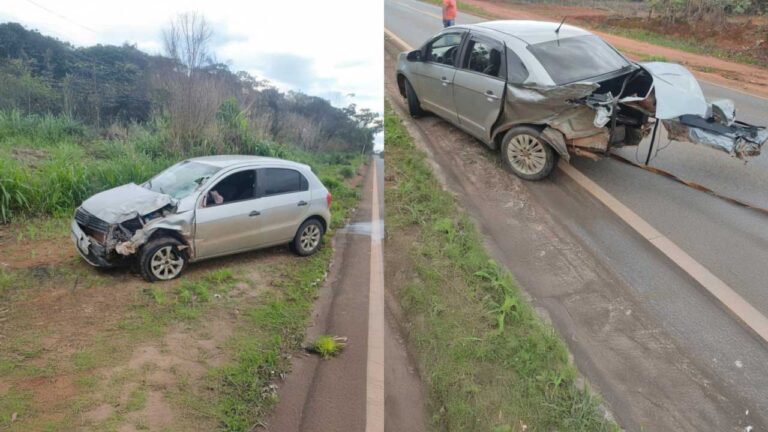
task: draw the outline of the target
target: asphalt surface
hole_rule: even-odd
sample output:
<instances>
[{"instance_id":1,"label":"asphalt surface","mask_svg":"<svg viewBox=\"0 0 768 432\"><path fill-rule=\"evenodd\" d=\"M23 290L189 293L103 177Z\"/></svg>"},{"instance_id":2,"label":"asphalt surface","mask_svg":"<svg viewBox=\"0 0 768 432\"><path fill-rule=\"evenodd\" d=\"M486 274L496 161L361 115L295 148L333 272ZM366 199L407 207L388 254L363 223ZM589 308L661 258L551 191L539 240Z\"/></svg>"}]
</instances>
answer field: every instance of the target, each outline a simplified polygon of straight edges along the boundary
<instances>
[{"instance_id":1,"label":"asphalt surface","mask_svg":"<svg viewBox=\"0 0 768 432\"><path fill-rule=\"evenodd\" d=\"M324 334L347 337L347 346L338 357L328 360L321 360L315 355L301 354L292 359L292 372L278 385L279 403L262 430L278 432L334 432L383 430L366 423L371 408L366 395L370 385L368 357L370 337L382 339L378 342L385 350L384 364L374 365L383 369L384 381L384 406L373 407L373 411L384 412L384 431L425 431L425 424L422 385L404 345L388 302L384 332L369 334L370 321L369 306L372 263L372 235L381 241L383 222L384 160L374 155L375 172L370 166L365 177L362 198L357 210L345 227L338 230L333 240L335 249L332 264L327 280L319 292L306 340L311 341ZM373 218L379 219L380 230L372 229ZM373 194L373 182L377 183L377 195ZM378 214L372 214L374 207L378 207Z\"/></svg>"},{"instance_id":2,"label":"asphalt surface","mask_svg":"<svg viewBox=\"0 0 768 432\"><path fill-rule=\"evenodd\" d=\"M704 380L734 407L728 424L745 428L750 422L765 423L764 413L768 411L768 353L764 342L753 334L694 281L561 172L557 170L548 181L522 184L526 193L552 216L553 221L608 270L609 278L627 289L632 300L648 312L648 316L671 341L692 368L700 370ZM768 315L768 265L768 234L765 215L729 204L651 173L607 159L595 162L576 158L572 164L677 244L764 314ZM650 164L734 197L768 207L768 155L750 159L747 164L716 151L686 143L668 142L662 134L661 148ZM385 0L385 27L408 44L417 47L441 28L439 8L413 0ZM702 87L708 99L729 98L735 100L739 120L761 124L767 121L768 100L702 82ZM594 348L569 339L569 344L588 377L601 374L596 360L587 351ZM639 424L625 396L617 392L605 396L610 405L617 409L617 416L631 424ZM484 21L460 12L458 24ZM536 279L525 280L525 269L517 269L518 278L533 286L537 284ZM636 149L623 149L620 154L635 161ZM472 151L484 152L480 143L470 139ZM647 139L636 152L641 161L645 155ZM601 378L610 394L610 379L620 379L616 376ZM509 258L512 252L500 250L500 256ZM689 392L676 397L694 399ZM557 309L549 311L558 323ZM481 225L492 223L479 216ZM557 327L566 337L570 330ZM515 270L514 260L508 259L509 266ZM701 415L700 411L682 415ZM669 401L676 399L673 391Z\"/></svg>"}]
</instances>

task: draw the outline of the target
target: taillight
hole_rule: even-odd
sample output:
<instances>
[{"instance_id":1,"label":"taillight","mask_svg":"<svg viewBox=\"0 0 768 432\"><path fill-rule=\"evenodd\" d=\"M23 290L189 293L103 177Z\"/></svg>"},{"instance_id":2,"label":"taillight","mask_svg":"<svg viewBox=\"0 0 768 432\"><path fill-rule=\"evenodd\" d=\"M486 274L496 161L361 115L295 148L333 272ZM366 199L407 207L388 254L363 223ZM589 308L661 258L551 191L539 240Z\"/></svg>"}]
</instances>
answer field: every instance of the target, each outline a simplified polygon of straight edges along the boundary
<instances>
[{"instance_id":1,"label":"taillight","mask_svg":"<svg viewBox=\"0 0 768 432\"><path fill-rule=\"evenodd\" d=\"M327 208L329 209L331 208L332 196L330 192L327 192L326 200L327 204Z\"/></svg>"}]
</instances>

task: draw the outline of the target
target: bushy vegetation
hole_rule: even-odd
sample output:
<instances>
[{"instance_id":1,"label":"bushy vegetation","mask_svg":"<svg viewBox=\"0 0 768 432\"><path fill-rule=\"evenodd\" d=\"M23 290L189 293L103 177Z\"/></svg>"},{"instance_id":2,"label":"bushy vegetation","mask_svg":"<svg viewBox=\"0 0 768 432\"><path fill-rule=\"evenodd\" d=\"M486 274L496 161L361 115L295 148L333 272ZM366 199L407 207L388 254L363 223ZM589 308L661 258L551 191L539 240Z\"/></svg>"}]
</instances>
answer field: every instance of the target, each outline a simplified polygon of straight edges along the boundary
<instances>
[{"instance_id":1,"label":"bushy vegetation","mask_svg":"<svg viewBox=\"0 0 768 432\"><path fill-rule=\"evenodd\" d=\"M388 171L392 177L386 191L388 237L410 239L397 247L397 255L407 254L406 265L396 271L409 275L404 286L398 287L398 293L405 312L409 343L413 346L429 394L428 407L433 431L615 431L617 426L604 418L599 409L599 397L576 385L577 372L571 364L564 344L552 327L542 321L523 297L510 274L493 261L485 250L481 238L469 217L458 211L453 196L442 188L430 169L425 154L414 146L409 135L394 113L386 111L385 125Z\"/></svg>"},{"instance_id":2,"label":"bushy vegetation","mask_svg":"<svg viewBox=\"0 0 768 432\"><path fill-rule=\"evenodd\" d=\"M21 215L45 215L62 216L71 213L72 209L94 193L130 182L142 183L165 168L184 158L212 154L247 154L286 158L309 164L327 182L330 189L342 178L351 176L354 172L351 165L360 161L358 153L344 152L312 153L293 146L280 144L257 137L247 123L223 120L219 129L220 139L207 145L176 148L169 143L167 127L161 122L143 125L135 124L113 129L114 137L108 138L99 135L81 123L61 115L24 115L17 111L0 111L0 222L7 222ZM242 118L236 101L230 100L221 106L234 118Z\"/></svg>"},{"instance_id":3,"label":"bushy vegetation","mask_svg":"<svg viewBox=\"0 0 768 432\"><path fill-rule=\"evenodd\" d=\"M173 32L166 32L166 55L149 55L130 45L116 46L102 45L80 48L25 28L17 23L0 23L0 110L15 110L25 114L53 115L59 118L73 119L94 128L108 129L113 125L164 123L167 145L178 148L214 146L221 137L220 126L222 122L228 127L247 125L255 137L268 141L289 142L302 149L312 151L324 150L369 152L373 136L381 127L378 114L352 105L345 108L334 107L327 100L297 92L281 92L268 81L256 78L243 71L234 72L227 65L211 61L214 56L208 45L213 32L203 17L193 14L182 14L172 25ZM184 50L194 50L200 55L191 63ZM231 118L227 108L237 106L238 119Z\"/></svg>"}]
</instances>

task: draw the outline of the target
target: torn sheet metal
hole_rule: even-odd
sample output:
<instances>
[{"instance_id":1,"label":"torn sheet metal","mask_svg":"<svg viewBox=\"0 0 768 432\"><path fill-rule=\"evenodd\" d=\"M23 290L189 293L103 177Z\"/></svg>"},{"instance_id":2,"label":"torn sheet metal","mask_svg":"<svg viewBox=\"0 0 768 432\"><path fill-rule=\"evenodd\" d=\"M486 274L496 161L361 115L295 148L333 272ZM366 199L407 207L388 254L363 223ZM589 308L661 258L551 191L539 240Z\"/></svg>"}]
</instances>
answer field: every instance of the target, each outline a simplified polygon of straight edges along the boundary
<instances>
[{"instance_id":1,"label":"torn sheet metal","mask_svg":"<svg viewBox=\"0 0 768 432\"><path fill-rule=\"evenodd\" d=\"M507 84L506 89L505 105L497 129L502 131L509 128L504 125L531 124L545 124L559 132L566 139L581 138L598 134L600 127L594 126L595 111L579 101L599 88L599 84L583 82L560 86L544 86ZM570 156L562 139L556 142L552 142L553 146L564 159L569 160Z\"/></svg>"},{"instance_id":2,"label":"torn sheet metal","mask_svg":"<svg viewBox=\"0 0 768 432\"><path fill-rule=\"evenodd\" d=\"M83 202L82 208L98 218L108 223L118 223L154 212L170 204L174 204L174 200L171 196L149 190L134 183L130 183L96 194Z\"/></svg>"},{"instance_id":3,"label":"torn sheet metal","mask_svg":"<svg viewBox=\"0 0 768 432\"><path fill-rule=\"evenodd\" d=\"M685 115L695 115L707 118L708 106L702 90L694 76L685 68L678 64L659 62L640 63L643 68L652 75L656 101L655 117L664 120L672 119Z\"/></svg>"},{"instance_id":4,"label":"torn sheet metal","mask_svg":"<svg viewBox=\"0 0 768 432\"><path fill-rule=\"evenodd\" d=\"M754 126L739 122L734 122L728 126L715 122L710 122L705 119L695 116L686 115L674 120L665 120L663 123L669 134L669 139L704 145L727 153L735 157L742 158L746 156L755 156L760 154L762 146L768 141L768 130L763 127Z\"/></svg>"},{"instance_id":5,"label":"torn sheet metal","mask_svg":"<svg viewBox=\"0 0 768 432\"><path fill-rule=\"evenodd\" d=\"M707 118L711 118L716 122L730 127L736 120L736 113L734 101L727 99L722 99L711 102L708 109Z\"/></svg>"}]
</instances>

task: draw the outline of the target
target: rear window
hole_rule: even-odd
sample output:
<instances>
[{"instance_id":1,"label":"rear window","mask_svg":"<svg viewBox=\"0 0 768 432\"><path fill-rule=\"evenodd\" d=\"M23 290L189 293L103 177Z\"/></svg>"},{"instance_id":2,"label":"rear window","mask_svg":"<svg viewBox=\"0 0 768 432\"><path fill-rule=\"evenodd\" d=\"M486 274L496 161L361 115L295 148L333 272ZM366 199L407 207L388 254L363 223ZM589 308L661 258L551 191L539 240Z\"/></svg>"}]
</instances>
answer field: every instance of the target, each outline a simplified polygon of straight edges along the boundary
<instances>
[{"instance_id":1,"label":"rear window","mask_svg":"<svg viewBox=\"0 0 768 432\"><path fill-rule=\"evenodd\" d=\"M619 70L630 65L627 61L605 42L597 36L587 35L550 41L528 46L528 50L537 58L556 84L561 85L584 80Z\"/></svg>"},{"instance_id":2,"label":"rear window","mask_svg":"<svg viewBox=\"0 0 768 432\"><path fill-rule=\"evenodd\" d=\"M264 170L264 178L265 182L264 195L271 195L295 192L308 190L308 182L300 172L289 169L268 168Z\"/></svg>"}]
</instances>

